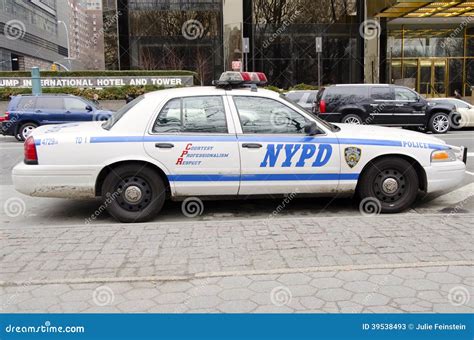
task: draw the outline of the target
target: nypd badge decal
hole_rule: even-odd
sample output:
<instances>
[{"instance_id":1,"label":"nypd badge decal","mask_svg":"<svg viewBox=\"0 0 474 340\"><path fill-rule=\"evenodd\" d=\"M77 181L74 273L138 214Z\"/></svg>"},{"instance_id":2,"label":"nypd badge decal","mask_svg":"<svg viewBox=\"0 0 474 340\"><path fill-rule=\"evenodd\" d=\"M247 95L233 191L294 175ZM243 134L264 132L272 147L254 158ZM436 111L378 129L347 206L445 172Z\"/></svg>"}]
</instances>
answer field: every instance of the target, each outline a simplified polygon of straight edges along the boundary
<instances>
[{"instance_id":1,"label":"nypd badge decal","mask_svg":"<svg viewBox=\"0 0 474 340\"><path fill-rule=\"evenodd\" d=\"M346 162L350 168L354 168L358 163L361 157L362 150L360 148L354 147L346 147L344 153Z\"/></svg>"}]
</instances>

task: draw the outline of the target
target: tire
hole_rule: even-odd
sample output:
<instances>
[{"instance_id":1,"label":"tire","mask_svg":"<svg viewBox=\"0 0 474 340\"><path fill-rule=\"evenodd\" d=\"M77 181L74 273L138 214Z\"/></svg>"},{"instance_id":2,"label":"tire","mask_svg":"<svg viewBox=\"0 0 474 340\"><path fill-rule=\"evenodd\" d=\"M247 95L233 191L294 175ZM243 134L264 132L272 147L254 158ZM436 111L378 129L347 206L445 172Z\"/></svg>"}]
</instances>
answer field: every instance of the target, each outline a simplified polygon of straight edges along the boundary
<instances>
[{"instance_id":1,"label":"tire","mask_svg":"<svg viewBox=\"0 0 474 340\"><path fill-rule=\"evenodd\" d=\"M14 136L16 140L22 142L23 140L21 138L20 134L15 134Z\"/></svg>"},{"instance_id":2,"label":"tire","mask_svg":"<svg viewBox=\"0 0 474 340\"><path fill-rule=\"evenodd\" d=\"M446 133L450 130L451 126L450 121L448 114L441 112L437 112L439 113L434 113L431 117L428 124L428 127L431 132L435 134L442 134Z\"/></svg>"},{"instance_id":3,"label":"tire","mask_svg":"<svg viewBox=\"0 0 474 340\"><path fill-rule=\"evenodd\" d=\"M25 141L27 138L36 127L38 127L38 124L32 122L28 122L23 124L22 124L18 130L18 134L17 134L20 139L20 141Z\"/></svg>"},{"instance_id":4,"label":"tire","mask_svg":"<svg viewBox=\"0 0 474 340\"><path fill-rule=\"evenodd\" d=\"M345 124L353 124L360 125L362 124L362 120L360 116L356 114L349 114L345 116L344 116L341 122Z\"/></svg>"},{"instance_id":5,"label":"tire","mask_svg":"<svg viewBox=\"0 0 474 340\"><path fill-rule=\"evenodd\" d=\"M148 221L157 215L161 210L164 204L166 196L166 187L163 181L156 171L147 166L130 164L118 167L114 169L105 178L102 188L103 205L114 218L121 222L128 223Z\"/></svg>"},{"instance_id":6,"label":"tire","mask_svg":"<svg viewBox=\"0 0 474 340\"><path fill-rule=\"evenodd\" d=\"M388 157L370 163L369 167L361 176L358 187L358 191L360 198L377 203L379 212L386 213L396 213L401 212L409 208L415 202L418 192L419 186L419 182L417 174L412 164L402 158L392 157ZM384 183L386 187L384 190ZM362 203L360 209L362 210Z\"/></svg>"}]
</instances>

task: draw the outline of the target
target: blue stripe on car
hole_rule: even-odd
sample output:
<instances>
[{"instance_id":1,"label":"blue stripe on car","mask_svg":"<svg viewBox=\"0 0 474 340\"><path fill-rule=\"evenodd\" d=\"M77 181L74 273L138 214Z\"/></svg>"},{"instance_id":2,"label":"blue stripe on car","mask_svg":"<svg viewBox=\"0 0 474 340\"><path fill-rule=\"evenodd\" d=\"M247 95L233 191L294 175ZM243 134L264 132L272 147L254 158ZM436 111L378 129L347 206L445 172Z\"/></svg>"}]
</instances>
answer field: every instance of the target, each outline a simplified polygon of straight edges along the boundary
<instances>
[{"instance_id":1,"label":"blue stripe on car","mask_svg":"<svg viewBox=\"0 0 474 340\"><path fill-rule=\"evenodd\" d=\"M317 181L340 180L356 180L360 177L358 173L352 173L340 174L334 173L336 174L243 174L242 176L238 175L216 175L210 174L188 175L168 175L168 180L176 182L203 182L236 181L310 181Z\"/></svg>"},{"instance_id":2,"label":"blue stripe on car","mask_svg":"<svg viewBox=\"0 0 474 340\"><path fill-rule=\"evenodd\" d=\"M284 142L299 143L319 143L332 144L355 145L382 146L403 147L403 142L395 140L366 139L348 138L327 138L299 137L279 137L267 136L263 137L251 136L192 136L169 136L123 136L101 137L91 137L90 143L116 143L139 142L209 142L213 141L218 142L276 142L280 143ZM428 144L430 149L439 150L445 150L450 148L446 145Z\"/></svg>"}]
</instances>

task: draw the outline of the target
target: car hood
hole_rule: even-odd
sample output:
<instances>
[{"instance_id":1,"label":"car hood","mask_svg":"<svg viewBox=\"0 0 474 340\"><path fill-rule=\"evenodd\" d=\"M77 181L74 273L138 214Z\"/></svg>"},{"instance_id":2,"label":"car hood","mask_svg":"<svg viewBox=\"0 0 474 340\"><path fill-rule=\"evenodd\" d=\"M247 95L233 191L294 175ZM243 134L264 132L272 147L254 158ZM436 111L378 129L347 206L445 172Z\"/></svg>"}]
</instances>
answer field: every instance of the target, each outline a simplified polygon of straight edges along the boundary
<instances>
[{"instance_id":1,"label":"car hood","mask_svg":"<svg viewBox=\"0 0 474 340\"><path fill-rule=\"evenodd\" d=\"M356 139L379 140L401 141L420 142L434 144L446 145L446 142L433 136L418 132L397 128L385 127L370 125L340 124L334 124L341 129L336 134L339 139Z\"/></svg>"}]
</instances>

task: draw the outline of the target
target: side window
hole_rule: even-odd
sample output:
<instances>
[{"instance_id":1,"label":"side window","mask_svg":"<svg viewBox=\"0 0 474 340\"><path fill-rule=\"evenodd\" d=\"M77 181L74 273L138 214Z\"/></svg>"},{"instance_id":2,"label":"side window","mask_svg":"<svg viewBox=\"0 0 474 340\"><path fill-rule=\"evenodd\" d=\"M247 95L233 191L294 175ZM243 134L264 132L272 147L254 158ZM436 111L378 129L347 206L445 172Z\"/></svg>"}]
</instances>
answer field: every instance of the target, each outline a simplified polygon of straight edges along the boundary
<instances>
[{"instance_id":1,"label":"side window","mask_svg":"<svg viewBox=\"0 0 474 340\"><path fill-rule=\"evenodd\" d=\"M306 103L309 104L313 104L316 100L317 93L315 92L314 92L309 95Z\"/></svg>"},{"instance_id":2,"label":"side window","mask_svg":"<svg viewBox=\"0 0 474 340\"><path fill-rule=\"evenodd\" d=\"M34 109L35 105L36 97L24 97L19 100L16 110L19 111L30 111Z\"/></svg>"},{"instance_id":3,"label":"side window","mask_svg":"<svg viewBox=\"0 0 474 340\"><path fill-rule=\"evenodd\" d=\"M59 97L55 98L56 97L44 97L38 96L36 102L36 109L45 110L63 110L64 108L63 102L63 98Z\"/></svg>"},{"instance_id":4,"label":"side window","mask_svg":"<svg viewBox=\"0 0 474 340\"><path fill-rule=\"evenodd\" d=\"M304 134L304 127L308 121L304 117L297 112L283 104L275 100L266 98L257 97L235 96L233 98L239 114L243 132L247 134Z\"/></svg>"},{"instance_id":5,"label":"side window","mask_svg":"<svg viewBox=\"0 0 474 340\"><path fill-rule=\"evenodd\" d=\"M406 101L416 101L418 97L414 92L405 88L395 88L395 100Z\"/></svg>"},{"instance_id":6,"label":"side window","mask_svg":"<svg viewBox=\"0 0 474 340\"><path fill-rule=\"evenodd\" d=\"M228 133L225 110L221 96L202 96L200 97L189 97L172 99L163 107L156 120L152 131L156 133L174 133L178 132L199 133Z\"/></svg>"},{"instance_id":7,"label":"side window","mask_svg":"<svg viewBox=\"0 0 474 340\"><path fill-rule=\"evenodd\" d=\"M372 88L371 89L371 98L375 100L392 100L395 98L394 97L390 88L388 87L374 87Z\"/></svg>"},{"instance_id":8,"label":"side window","mask_svg":"<svg viewBox=\"0 0 474 340\"><path fill-rule=\"evenodd\" d=\"M85 111L85 108L87 104L80 100L75 98L64 98L65 109L68 110L81 111Z\"/></svg>"}]
</instances>

